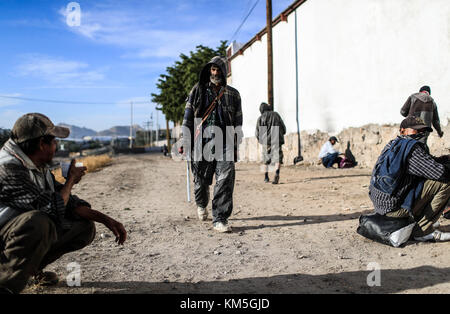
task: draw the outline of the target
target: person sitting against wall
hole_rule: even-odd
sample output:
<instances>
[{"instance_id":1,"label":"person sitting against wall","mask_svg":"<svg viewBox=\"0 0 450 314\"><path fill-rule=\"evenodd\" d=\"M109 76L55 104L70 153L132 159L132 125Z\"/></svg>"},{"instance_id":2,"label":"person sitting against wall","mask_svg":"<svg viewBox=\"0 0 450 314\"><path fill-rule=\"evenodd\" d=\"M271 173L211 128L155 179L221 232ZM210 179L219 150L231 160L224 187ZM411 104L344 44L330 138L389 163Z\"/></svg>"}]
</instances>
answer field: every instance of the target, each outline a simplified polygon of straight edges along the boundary
<instances>
[{"instance_id":1,"label":"person sitting against wall","mask_svg":"<svg viewBox=\"0 0 450 314\"><path fill-rule=\"evenodd\" d=\"M338 141L336 137L332 135L329 139L322 147L319 154L319 157L324 167L328 168L332 168L335 163L339 164L342 158L338 156L344 156L344 154L338 151L333 147Z\"/></svg>"}]
</instances>

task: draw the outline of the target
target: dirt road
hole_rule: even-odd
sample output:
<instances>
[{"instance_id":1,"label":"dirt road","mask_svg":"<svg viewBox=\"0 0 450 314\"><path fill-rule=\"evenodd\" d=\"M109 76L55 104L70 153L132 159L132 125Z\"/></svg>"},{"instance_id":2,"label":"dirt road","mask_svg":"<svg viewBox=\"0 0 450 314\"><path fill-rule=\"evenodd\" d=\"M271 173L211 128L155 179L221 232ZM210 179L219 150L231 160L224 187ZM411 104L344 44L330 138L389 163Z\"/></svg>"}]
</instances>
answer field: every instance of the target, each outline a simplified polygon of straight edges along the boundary
<instances>
[{"instance_id":1,"label":"dirt road","mask_svg":"<svg viewBox=\"0 0 450 314\"><path fill-rule=\"evenodd\" d=\"M393 248L364 239L355 232L360 214L372 211L373 207L367 195L371 169L326 169L314 166L282 167L280 185L265 184L258 164L237 163L234 210L230 220L234 233L221 235L213 230L211 220L202 223L196 218L196 204L186 202L186 171L184 162L176 162L159 155L122 156L115 158L112 165L98 172L87 174L73 192L91 203L93 207L121 221L129 232L129 237L124 246L117 246L112 235L103 225L97 224L97 234L93 243L84 249L67 255L47 268L60 274L62 281L57 287L44 289L28 288L24 293L450 293L450 243L409 243L403 248ZM65 279L69 274L67 264L77 262L81 269L81 287L68 287ZM373 269L368 269L369 263L376 263L380 268L380 286L368 287L367 280ZM441 224L449 231L450 221L441 219Z\"/></svg>"}]
</instances>

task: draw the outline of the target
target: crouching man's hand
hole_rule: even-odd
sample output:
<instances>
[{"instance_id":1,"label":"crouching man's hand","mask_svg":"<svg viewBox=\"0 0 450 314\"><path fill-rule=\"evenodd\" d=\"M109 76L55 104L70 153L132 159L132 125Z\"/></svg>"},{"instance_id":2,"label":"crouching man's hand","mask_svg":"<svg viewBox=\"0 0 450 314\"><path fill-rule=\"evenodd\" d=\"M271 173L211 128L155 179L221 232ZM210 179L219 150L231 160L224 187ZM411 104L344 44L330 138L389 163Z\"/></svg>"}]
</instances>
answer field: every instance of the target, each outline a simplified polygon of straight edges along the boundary
<instances>
[{"instance_id":1,"label":"crouching man's hand","mask_svg":"<svg viewBox=\"0 0 450 314\"><path fill-rule=\"evenodd\" d=\"M119 222L109 217L108 216L104 224L105 224L106 227L112 231L116 238L115 240L119 245L123 245L126 239L127 235L127 233L123 225Z\"/></svg>"},{"instance_id":2,"label":"crouching man's hand","mask_svg":"<svg viewBox=\"0 0 450 314\"><path fill-rule=\"evenodd\" d=\"M76 208L75 207L74 212L80 217L88 220L97 222L102 224L112 231L116 238L115 240L119 245L123 245L127 237L127 233L124 227L121 223L106 215L98 211L94 210L89 207L85 206L80 206Z\"/></svg>"}]
</instances>

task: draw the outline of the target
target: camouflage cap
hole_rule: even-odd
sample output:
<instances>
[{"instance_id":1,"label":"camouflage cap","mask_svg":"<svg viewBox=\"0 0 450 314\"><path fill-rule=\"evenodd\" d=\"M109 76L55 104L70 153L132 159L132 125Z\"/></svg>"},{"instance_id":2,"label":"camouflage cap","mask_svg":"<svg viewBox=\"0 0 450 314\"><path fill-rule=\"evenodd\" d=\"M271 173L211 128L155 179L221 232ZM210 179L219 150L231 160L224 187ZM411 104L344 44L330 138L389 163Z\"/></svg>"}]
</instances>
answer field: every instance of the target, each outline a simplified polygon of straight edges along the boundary
<instances>
[{"instance_id":1,"label":"camouflage cap","mask_svg":"<svg viewBox=\"0 0 450 314\"><path fill-rule=\"evenodd\" d=\"M16 143L22 143L28 140L48 135L54 136L60 138L65 138L69 136L70 132L68 128L57 126L54 125L49 118L42 114L38 113L29 113L22 116L16 121L14 125L11 133L13 138Z\"/></svg>"}]
</instances>

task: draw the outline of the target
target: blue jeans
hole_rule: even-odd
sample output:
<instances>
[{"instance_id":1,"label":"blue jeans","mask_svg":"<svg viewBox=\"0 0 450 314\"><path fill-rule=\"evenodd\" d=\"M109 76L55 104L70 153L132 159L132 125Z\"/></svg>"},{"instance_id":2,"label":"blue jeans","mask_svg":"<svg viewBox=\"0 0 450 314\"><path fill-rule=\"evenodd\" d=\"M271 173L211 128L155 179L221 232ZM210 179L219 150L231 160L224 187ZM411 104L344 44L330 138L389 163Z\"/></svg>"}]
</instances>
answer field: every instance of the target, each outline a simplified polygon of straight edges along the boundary
<instances>
[{"instance_id":1,"label":"blue jeans","mask_svg":"<svg viewBox=\"0 0 450 314\"><path fill-rule=\"evenodd\" d=\"M339 162L339 157L338 159L339 154L337 153L332 153L334 154L329 154L326 156L322 158L322 165L323 163L324 167L329 168L333 166L334 164Z\"/></svg>"}]
</instances>

